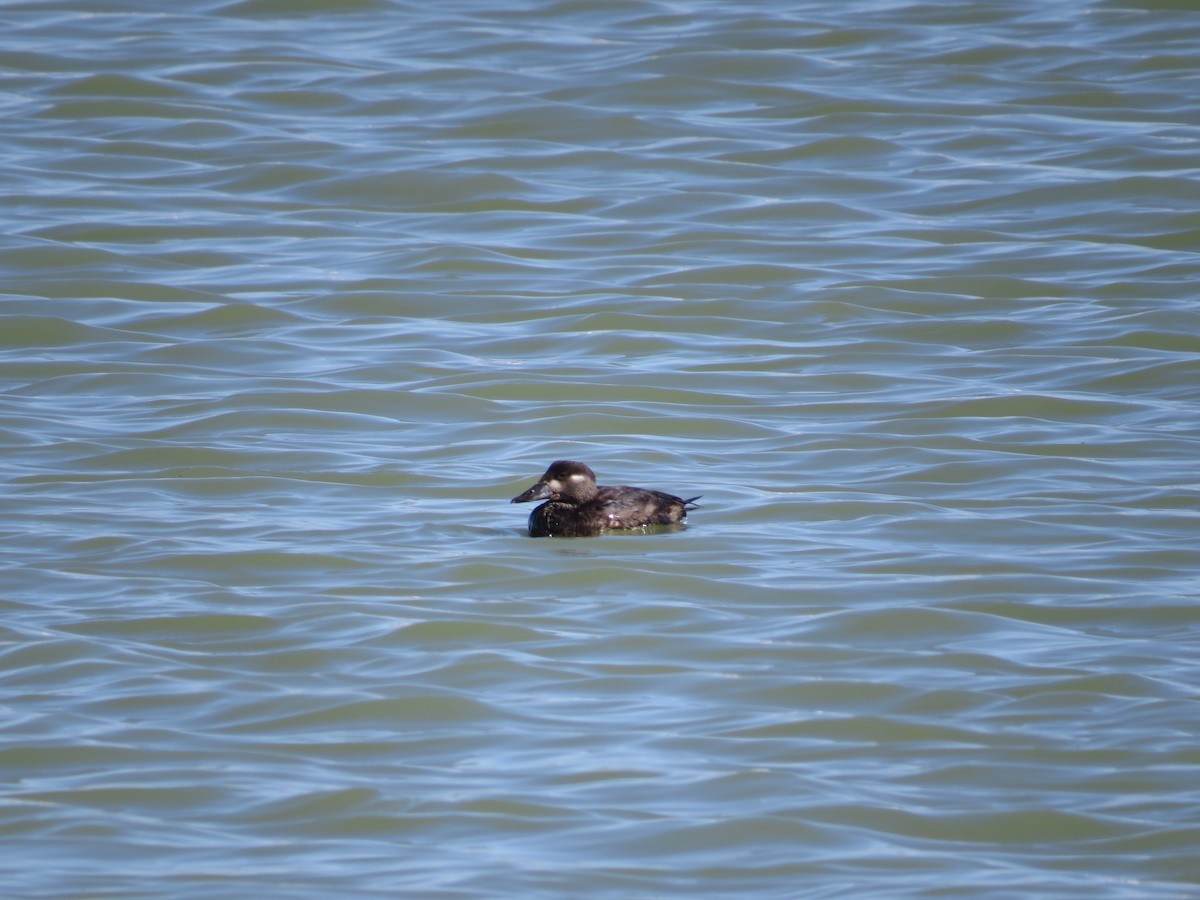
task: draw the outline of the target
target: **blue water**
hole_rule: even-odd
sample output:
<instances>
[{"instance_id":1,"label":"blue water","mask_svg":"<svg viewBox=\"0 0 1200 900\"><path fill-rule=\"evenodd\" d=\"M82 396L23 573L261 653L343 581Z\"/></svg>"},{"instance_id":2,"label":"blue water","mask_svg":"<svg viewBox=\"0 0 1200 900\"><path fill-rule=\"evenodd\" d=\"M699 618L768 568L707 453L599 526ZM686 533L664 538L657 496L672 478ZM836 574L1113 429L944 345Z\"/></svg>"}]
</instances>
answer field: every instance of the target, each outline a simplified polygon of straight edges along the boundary
<instances>
[{"instance_id":1,"label":"blue water","mask_svg":"<svg viewBox=\"0 0 1200 900\"><path fill-rule=\"evenodd\" d=\"M642 897L1195 897L1200 885L1200 319L1199 16L1191 3L1142 0L766 3L201 0L172 4L129 2L0 4L0 158L5 186L0 261L0 883L11 898ZM511 499L558 457L587 461L604 481L704 496L683 532L533 540Z\"/></svg>"}]
</instances>

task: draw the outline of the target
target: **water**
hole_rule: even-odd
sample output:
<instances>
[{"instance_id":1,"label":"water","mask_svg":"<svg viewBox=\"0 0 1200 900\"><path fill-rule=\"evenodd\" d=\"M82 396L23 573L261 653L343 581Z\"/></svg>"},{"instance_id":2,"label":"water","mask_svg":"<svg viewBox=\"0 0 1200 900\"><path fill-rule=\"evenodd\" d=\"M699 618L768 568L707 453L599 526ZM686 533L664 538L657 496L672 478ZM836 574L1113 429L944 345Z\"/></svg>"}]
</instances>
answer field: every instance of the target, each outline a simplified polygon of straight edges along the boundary
<instances>
[{"instance_id":1,"label":"water","mask_svg":"<svg viewBox=\"0 0 1200 900\"><path fill-rule=\"evenodd\" d=\"M2 883L6 897L693 897L1192 897L1200 885L1199 616L1200 189L1197 174L1200 19L1186 1L738 3L251 0L167 5L133 1L0 5L0 150L5 182L0 377ZM606 480L705 496L685 532L533 541L510 499L558 457L585 460Z\"/></svg>"}]
</instances>

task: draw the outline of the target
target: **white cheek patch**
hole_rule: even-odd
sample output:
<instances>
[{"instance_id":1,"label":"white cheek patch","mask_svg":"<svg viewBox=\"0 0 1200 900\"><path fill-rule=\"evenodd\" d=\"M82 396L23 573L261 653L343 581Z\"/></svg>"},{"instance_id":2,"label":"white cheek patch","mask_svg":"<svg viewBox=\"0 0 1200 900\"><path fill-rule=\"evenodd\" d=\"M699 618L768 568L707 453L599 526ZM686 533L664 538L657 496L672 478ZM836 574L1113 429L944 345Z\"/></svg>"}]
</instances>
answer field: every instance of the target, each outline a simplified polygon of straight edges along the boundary
<instances>
[{"instance_id":1,"label":"white cheek patch","mask_svg":"<svg viewBox=\"0 0 1200 900\"><path fill-rule=\"evenodd\" d=\"M586 476L580 473L574 473L569 476L569 480L576 483L582 483L587 480Z\"/></svg>"}]
</instances>

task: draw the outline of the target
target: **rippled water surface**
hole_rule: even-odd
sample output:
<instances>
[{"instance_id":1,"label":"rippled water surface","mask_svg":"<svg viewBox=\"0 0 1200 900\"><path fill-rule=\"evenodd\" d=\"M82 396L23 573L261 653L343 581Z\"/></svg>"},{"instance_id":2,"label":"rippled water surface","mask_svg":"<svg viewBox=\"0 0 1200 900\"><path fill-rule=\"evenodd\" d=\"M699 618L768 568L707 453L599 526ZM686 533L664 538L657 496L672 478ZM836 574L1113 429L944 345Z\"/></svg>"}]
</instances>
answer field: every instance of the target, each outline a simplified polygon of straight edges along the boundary
<instances>
[{"instance_id":1,"label":"rippled water surface","mask_svg":"<svg viewBox=\"0 0 1200 900\"><path fill-rule=\"evenodd\" d=\"M328 897L1194 897L1200 888L1200 704L1200 305L1200 11L1171 0L744 2L197 0L188 3L27 1L0 4L0 157L5 187L0 255L0 654L0 879L7 897L323 898ZM538 541L524 534L526 508L508 504L556 457L587 461L603 480L704 496L686 531Z\"/></svg>"}]
</instances>

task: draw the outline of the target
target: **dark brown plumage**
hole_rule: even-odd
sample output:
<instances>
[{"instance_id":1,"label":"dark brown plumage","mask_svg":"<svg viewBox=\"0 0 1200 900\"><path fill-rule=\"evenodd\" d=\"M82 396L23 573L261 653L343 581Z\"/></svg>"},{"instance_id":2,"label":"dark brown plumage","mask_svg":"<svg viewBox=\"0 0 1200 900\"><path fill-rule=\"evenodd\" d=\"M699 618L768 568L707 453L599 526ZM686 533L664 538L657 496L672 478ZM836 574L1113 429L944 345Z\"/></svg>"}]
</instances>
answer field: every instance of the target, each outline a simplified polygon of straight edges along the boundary
<instances>
[{"instance_id":1,"label":"dark brown plumage","mask_svg":"<svg viewBox=\"0 0 1200 900\"><path fill-rule=\"evenodd\" d=\"M574 537L599 535L609 531L634 529L650 525L671 525L683 523L699 496L685 499L656 490L624 486L597 486L593 471L583 463L561 459L553 463L534 485L510 502L514 503L548 500L533 510L529 517L528 528L532 537L551 536Z\"/></svg>"}]
</instances>

